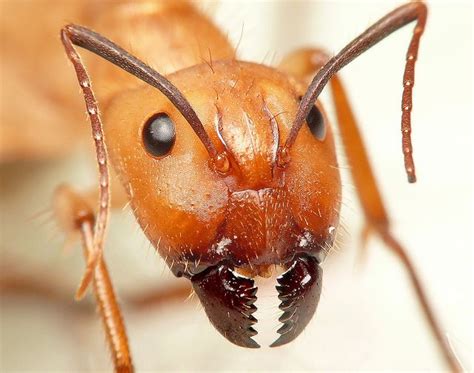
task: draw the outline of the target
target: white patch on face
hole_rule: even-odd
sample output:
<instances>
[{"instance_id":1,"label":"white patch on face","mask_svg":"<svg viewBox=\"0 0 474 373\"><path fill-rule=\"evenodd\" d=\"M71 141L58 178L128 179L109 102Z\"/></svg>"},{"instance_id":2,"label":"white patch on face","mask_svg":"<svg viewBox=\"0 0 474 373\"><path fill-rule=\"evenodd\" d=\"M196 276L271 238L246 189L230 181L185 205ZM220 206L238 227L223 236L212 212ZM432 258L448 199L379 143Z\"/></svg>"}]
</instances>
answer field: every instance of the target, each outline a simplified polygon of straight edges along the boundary
<instances>
[{"instance_id":1,"label":"white patch on face","mask_svg":"<svg viewBox=\"0 0 474 373\"><path fill-rule=\"evenodd\" d=\"M228 238L224 237L217 243L217 244L215 249L217 254L223 254L226 247L227 246L231 243L232 243L232 240Z\"/></svg>"},{"instance_id":2,"label":"white patch on face","mask_svg":"<svg viewBox=\"0 0 474 373\"><path fill-rule=\"evenodd\" d=\"M306 238L305 237L301 237L299 243L299 247L303 247L307 246L308 242Z\"/></svg>"},{"instance_id":3,"label":"white patch on face","mask_svg":"<svg viewBox=\"0 0 474 373\"><path fill-rule=\"evenodd\" d=\"M311 233L307 231L305 231L303 235L300 237L298 245L300 247L306 247L313 239L313 237Z\"/></svg>"},{"instance_id":4,"label":"white patch on face","mask_svg":"<svg viewBox=\"0 0 474 373\"><path fill-rule=\"evenodd\" d=\"M331 236L334 232L336 228L334 226L330 226L328 230L329 234L331 234Z\"/></svg>"}]
</instances>

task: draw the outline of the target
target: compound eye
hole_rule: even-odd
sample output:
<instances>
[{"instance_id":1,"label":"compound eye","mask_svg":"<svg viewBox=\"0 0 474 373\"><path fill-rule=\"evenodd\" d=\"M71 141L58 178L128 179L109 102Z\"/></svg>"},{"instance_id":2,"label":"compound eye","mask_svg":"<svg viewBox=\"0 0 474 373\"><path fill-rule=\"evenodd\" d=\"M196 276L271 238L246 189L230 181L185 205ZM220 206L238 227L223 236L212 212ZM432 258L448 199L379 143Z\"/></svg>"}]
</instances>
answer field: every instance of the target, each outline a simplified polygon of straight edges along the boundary
<instances>
[{"instance_id":1,"label":"compound eye","mask_svg":"<svg viewBox=\"0 0 474 373\"><path fill-rule=\"evenodd\" d=\"M148 119L143 128L142 135L144 146L148 153L155 157L161 157L167 155L171 150L175 142L176 136L176 132L175 125L171 118L165 113L158 113Z\"/></svg>"},{"instance_id":2,"label":"compound eye","mask_svg":"<svg viewBox=\"0 0 474 373\"><path fill-rule=\"evenodd\" d=\"M307 116L306 121L311 132L316 139L323 141L325 137L326 133L326 125L322 114L315 104Z\"/></svg>"}]
</instances>

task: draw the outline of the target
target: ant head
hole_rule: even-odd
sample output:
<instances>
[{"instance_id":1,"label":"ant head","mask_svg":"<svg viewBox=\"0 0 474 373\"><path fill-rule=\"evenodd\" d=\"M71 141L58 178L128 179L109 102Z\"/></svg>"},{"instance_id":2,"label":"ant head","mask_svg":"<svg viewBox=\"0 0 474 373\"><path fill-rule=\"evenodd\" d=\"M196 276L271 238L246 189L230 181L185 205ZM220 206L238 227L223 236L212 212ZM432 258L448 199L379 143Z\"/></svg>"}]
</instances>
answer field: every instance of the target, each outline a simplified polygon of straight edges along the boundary
<instances>
[{"instance_id":1,"label":"ant head","mask_svg":"<svg viewBox=\"0 0 474 373\"><path fill-rule=\"evenodd\" d=\"M415 181L410 134L411 91L419 42L426 20L426 6L418 1L394 10L351 42L319 70L304 94L299 84L269 68L235 61L228 61L192 67L172 75L167 79L107 39L81 26L68 25L61 32L62 41L79 77L88 77L72 44L89 49L152 86L125 92L108 103L106 117L106 142L117 171L128 191L135 214L145 233L176 274L190 279L212 323L229 340L241 346L259 347L252 338L257 332L250 326L257 321L253 316L256 290L252 276L267 275L272 265L282 265L287 271L277 278L283 326L278 331L281 335L272 347L287 343L300 334L311 318L319 301L322 273L319 265L332 243L339 217L341 188L332 133L323 110L316 100L332 75L391 33L416 19L417 23L408 52L405 75L402 122L405 165L409 181ZM88 104L94 103L94 97L90 92L84 95ZM101 123L94 110L93 126Z\"/></svg>"},{"instance_id":2,"label":"ant head","mask_svg":"<svg viewBox=\"0 0 474 373\"><path fill-rule=\"evenodd\" d=\"M315 309L319 296L320 274L319 265L332 245L338 221L341 189L332 131L321 105L317 103L311 110L294 144L282 158L280 152L291 130L303 93L302 85L273 69L259 65L234 61L222 61L189 68L169 76L170 81L188 101L200 120L214 150L209 150L173 102L154 88L146 86L122 93L111 101L105 113L105 136L110 156L129 194L134 212L144 231L176 275L190 278L209 315L215 326L233 342L250 347L255 343L246 331L231 338L222 324L227 317L217 315L215 307L206 307L208 299L227 299L228 292L217 284L235 284L239 298L231 303L245 308L240 324L251 325L250 313L253 294L253 275L269 276L273 265L281 266L289 271L279 281L282 298L298 290L316 292L309 297ZM283 331L278 344L286 343L296 337L307 323L302 322L297 329ZM299 307L294 298L289 311Z\"/></svg>"},{"instance_id":3,"label":"ant head","mask_svg":"<svg viewBox=\"0 0 474 373\"><path fill-rule=\"evenodd\" d=\"M234 61L222 61L210 66L205 64L175 73L168 78L186 98L200 119L217 153L213 158L175 105L154 88L146 86L120 94L111 101L105 114L105 136L111 157L129 193L137 217L147 236L178 273L190 275L210 265L227 260L253 274L265 274L268 266L284 264L300 251L322 256L332 242L334 228L338 223L340 196L340 182L332 131L321 105L317 103L308 114L306 123L282 163L280 152L292 126L302 95L300 84L273 69L259 65ZM180 271L178 267L186 267L188 271Z\"/></svg>"}]
</instances>

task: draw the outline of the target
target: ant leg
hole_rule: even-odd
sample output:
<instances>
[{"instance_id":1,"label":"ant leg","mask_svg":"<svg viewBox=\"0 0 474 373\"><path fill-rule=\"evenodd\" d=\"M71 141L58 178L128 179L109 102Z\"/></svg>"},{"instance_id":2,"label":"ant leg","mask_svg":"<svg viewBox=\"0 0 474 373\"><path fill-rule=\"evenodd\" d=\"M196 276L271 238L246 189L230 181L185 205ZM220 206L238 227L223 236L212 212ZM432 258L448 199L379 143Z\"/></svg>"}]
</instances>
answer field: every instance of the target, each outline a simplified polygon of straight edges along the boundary
<instances>
[{"instance_id":1,"label":"ant leg","mask_svg":"<svg viewBox=\"0 0 474 373\"><path fill-rule=\"evenodd\" d=\"M61 187L56 191L55 211L61 223L65 224L66 230L79 232L82 240L86 262L86 269L75 298L81 298L92 280L99 310L104 326L115 369L118 372L133 372L133 367L125 327L108 272L102 254L110 207L110 180L107 151L104 139L103 127L97 102L91 86L91 82L84 65L72 42L66 32L62 30L61 37L67 56L72 63L83 94L91 126L93 138L95 145L99 175L99 204L96 215L84 198L67 186Z\"/></svg>"},{"instance_id":2,"label":"ant leg","mask_svg":"<svg viewBox=\"0 0 474 373\"><path fill-rule=\"evenodd\" d=\"M192 292L192 288L186 280L186 283L168 288L156 290L148 290L135 294L130 294L124 297L124 302L131 305L133 309L139 311L148 309L151 307L157 307L174 302L182 302L190 298Z\"/></svg>"},{"instance_id":3,"label":"ant leg","mask_svg":"<svg viewBox=\"0 0 474 373\"><path fill-rule=\"evenodd\" d=\"M284 56L278 67L278 69L304 81L309 84L314 75L328 62L330 58L323 50L315 48L300 48Z\"/></svg>"},{"instance_id":4,"label":"ant leg","mask_svg":"<svg viewBox=\"0 0 474 373\"><path fill-rule=\"evenodd\" d=\"M50 303L56 304L59 306L68 306L73 304L72 299L65 289L58 285L60 283L58 278L52 279L49 277L33 275L27 271L12 271L11 268L15 268L13 260L8 260L6 264L4 259L0 269L0 297L26 297L30 298L34 297ZM74 308L74 311L83 310L85 308Z\"/></svg>"},{"instance_id":5,"label":"ant leg","mask_svg":"<svg viewBox=\"0 0 474 373\"><path fill-rule=\"evenodd\" d=\"M331 88L340 130L340 134L350 168L352 176L366 221L365 231L378 235L387 246L398 258L407 271L421 307L446 362L452 371L461 373L462 369L450 346L448 341L443 334L442 329L429 302L416 270L405 249L392 234L390 228L390 222L370 164L368 156L343 86L338 76L334 75L331 79ZM281 69L303 80L307 80L325 64L330 59L326 53L318 49L303 49L292 53L281 62Z\"/></svg>"},{"instance_id":6,"label":"ant leg","mask_svg":"<svg viewBox=\"0 0 474 373\"><path fill-rule=\"evenodd\" d=\"M92 304L88 302L82 302L79 306L73 303L67 289L58 285L58 279L44 278L44 276L21 272L14 272L10 270L11 266L3 264L0 268L0 297L22 297L35 298L62 307L67 307L71 306L70 310L75 313L93 313L94 309ZM192 287L184 281L176 286L157 289L148 289L137 293L121 294L122 304L129 308L131 312L138 311L144 311L153 308L174 303L181 303L189 299L192 292Z\"/></svg>"},{"instance_id":7,"label":"ant leg","mask_svg":"<svg viewBox=\"0 0 474 373\"><path fill-rule=\"evenodd\" d=\"M126 331L121 312L106 265L102 256L100 256L96 265L94 266L92 280L94 292L100 315L103 322L108 344L111 352L116 372L133 372L133 368ZM54 201L54 206L55 214L61 227L69 234L79 234L81 238L85 258L87 262L94 251L94 233L95 215L93 210L89 205L85 198L66 185L62 185L56 191Z\"/></svg>"}]
</instances>

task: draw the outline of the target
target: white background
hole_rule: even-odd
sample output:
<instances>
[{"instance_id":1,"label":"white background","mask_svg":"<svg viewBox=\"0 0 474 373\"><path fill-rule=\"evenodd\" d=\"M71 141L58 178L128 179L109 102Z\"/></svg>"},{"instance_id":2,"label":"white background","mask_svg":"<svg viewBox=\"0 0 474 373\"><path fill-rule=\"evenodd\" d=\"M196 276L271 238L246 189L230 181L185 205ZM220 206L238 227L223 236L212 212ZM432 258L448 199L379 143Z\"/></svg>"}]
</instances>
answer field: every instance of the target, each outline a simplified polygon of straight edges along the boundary
<instances>
[{"instance_id":1,"label":"white background","mask_svg":"<svg viewBox=\"0 0 474 373\"><path fill-rule=\"evenodd\" d=\"M392 218L394 231L406 246L418 269L446 333L465 367L472 368L472 223L472 125L472 5L467 2L446 2L430 3L428 24L421 43L414 94L413 129L414 153L419 182L411 186L407 183L403 168L399 129L403 66L412 26L396 33L344 69L342 75L361 126L378 179ZM270 281L264 283L259 302L260 335L255 338L265 346L258 350L246 350L227 343L209 324L200 306L193 300L139 313L124 309L137 370L218 371L389 370L441 370L445 367L423 319L402 267L378 240L370 240L367 262L358 265L358 236L362 218L349 180L346 176L343 219L348 232L340 237L344 244L326 261L323 293L316 317L297 341L278 349L265 348L276 336L278 309ZM1 167L1 236L2 266L35 276L57 279L59 286L72 296L83 267L80 249L64 254L61 250L61 238L52 224L40 225L41 219L28 220L34 213L47 207L53 187L63 180L85 186L93 184L95 168L87 155L73 154L70 159ZM277 63L286 52L301 46L322 46L334 54L366 28L401 3L392 1L370 2L236 2L206 5L235 44L243 32L239 50L240 58L271 64ZM2 298L0 370L79 370L92 371L111 369L99 321L93 316L75 316L70 307L60 307L37 298ZM127 213L118 213L113 216L105 255L119 292L177 284ZM325 94L322 99L331 113L331 103Z\"/></svg>"}]
</instances>

